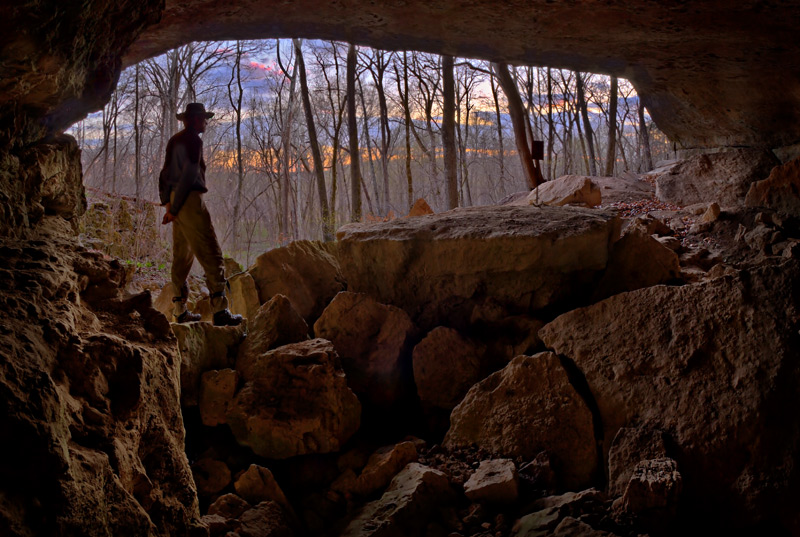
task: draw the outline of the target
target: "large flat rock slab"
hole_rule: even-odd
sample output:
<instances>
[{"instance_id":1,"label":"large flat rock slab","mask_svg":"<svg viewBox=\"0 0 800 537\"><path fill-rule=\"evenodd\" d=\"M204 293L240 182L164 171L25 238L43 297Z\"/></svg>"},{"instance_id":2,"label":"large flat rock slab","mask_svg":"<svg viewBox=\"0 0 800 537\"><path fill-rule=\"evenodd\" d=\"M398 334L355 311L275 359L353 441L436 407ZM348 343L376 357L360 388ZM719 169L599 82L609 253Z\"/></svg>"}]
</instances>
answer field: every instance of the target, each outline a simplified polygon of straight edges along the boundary
<instances>
[{"instance_id":1,"label":"large flat rock slab","mask_svg":"<svg viewBox=\"0 0 800 537\"><path fill-rule=\"evenodd\" d=\"M617 295L596 304L561 315L538 332L547 346L571 360L584 375L601 417L607 447L622 426L664 431L672 456L680 466L687 503L710 517L724 517L729 523L780 520L796 534L799 529L795 501L800 484L794 465L800 446L800 420L798 416L800 369L798 333L800 326L800 265L796 260L774 261L700 283L678 287L656 286Z\"/></svg>"},{"instance_id":2,"label":"large flat rock slab","mask_svg":"<svg viewBox=\"0 0 800 537\"><path fill-rule=\"evenodd\" d=\"M607 264L610 246L619 236L619 221L613 212L571 207L531 207L503 206L459 209L439 214L387 222L344 225L338 232L340 265L349 290L369 294L379 301L403 308L424 328L429 329L440 324L453 326L468 318L474 306L489 297L513 313L522 313L582 300Z\"/></svg>"}]
</instances>

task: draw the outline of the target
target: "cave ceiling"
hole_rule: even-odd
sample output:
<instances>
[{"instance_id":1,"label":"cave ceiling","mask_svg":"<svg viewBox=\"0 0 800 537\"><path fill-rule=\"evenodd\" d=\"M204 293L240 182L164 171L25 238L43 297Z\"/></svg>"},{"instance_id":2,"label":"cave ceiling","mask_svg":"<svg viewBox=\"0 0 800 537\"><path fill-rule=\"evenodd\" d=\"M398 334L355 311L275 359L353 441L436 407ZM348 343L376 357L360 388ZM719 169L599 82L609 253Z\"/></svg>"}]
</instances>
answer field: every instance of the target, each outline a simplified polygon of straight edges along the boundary
<instances>
[{"instance_id":1,"label":"cave ceiling","mask_svg":"<svg viewBox=\"0 0 800 537\"><path fill-rule=\"evenodd\" d=\"M587 0L556 1L550 0L505 1L479 0L320 1L308 0L204 0L130 1L90 0L80 4L41 1L12 2L0 24L0 116L6 119L21 114L40 118L46 132L60 131L106 102L121 68L193 40L207 40L294 37L343 40L385 49L411 49L478 58L614 74L632 80L660 129L684 147L746 146L778 147L800 142L800 50L795 39L800 20L800 2L772 0L717 1Z\"/></svg>"}]
</instances>

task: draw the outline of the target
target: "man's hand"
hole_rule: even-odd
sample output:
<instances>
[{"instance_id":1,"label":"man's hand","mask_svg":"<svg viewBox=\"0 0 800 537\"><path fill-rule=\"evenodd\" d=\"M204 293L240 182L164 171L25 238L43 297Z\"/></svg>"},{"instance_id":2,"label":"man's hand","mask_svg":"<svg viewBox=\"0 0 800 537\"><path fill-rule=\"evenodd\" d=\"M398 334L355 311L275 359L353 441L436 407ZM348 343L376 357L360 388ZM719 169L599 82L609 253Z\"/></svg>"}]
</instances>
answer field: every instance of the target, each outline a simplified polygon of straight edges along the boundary
<instances>
[{"instance_id":1,"label":"man's hand","mask_svg":"<svg viewBox=\"0 0 800 537\"><path fill-rule=\"evenodd\" d=\"M171 207L171 203L167 203L165 206L166 210L166 212L162 220L162 225L164 225L168 224L172 222L176 219L176 215L170 212Z\"/></svg>"}]
</instances>

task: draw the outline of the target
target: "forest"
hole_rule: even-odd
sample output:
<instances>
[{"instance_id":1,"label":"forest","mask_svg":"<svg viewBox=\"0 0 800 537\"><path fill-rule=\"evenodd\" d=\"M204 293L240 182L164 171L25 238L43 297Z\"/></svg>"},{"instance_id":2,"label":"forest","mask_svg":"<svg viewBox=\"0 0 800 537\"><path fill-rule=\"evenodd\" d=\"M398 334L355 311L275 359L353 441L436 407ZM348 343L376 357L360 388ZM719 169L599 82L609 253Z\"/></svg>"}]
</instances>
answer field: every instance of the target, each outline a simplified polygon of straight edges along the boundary
<instances>
[{"instance_id":1,"label":"forest","mask_svg":"<svg viewBox=\"0 0 800 537\"><path fill-rule=\"evenodd\" d=\"M215 114L203 136L209 193L205 197L224 252L247 266L262 252L298 239L332 240L337 228L346 222L401 218L420 197L436 212L458 207L499 204L509 195L566 174L615 176L642 173L673 154L672 143L656 128L629 81L604 75L544 67L505 64L412 51L387 51L337 42L280 40L191 43L125 69L108 104L68 130L79 142L88 201L114 205L125 199L137 217L151 219L162 210L141 210L158 204L157 183L168 139L183 127L175 116L190 102L201 102ZM126 255L131 258L169 261L169 229L161 227L156 241L136 232ZM534 160L533 140L539 141L542 160Z\"/></svg>"}]
</instances>

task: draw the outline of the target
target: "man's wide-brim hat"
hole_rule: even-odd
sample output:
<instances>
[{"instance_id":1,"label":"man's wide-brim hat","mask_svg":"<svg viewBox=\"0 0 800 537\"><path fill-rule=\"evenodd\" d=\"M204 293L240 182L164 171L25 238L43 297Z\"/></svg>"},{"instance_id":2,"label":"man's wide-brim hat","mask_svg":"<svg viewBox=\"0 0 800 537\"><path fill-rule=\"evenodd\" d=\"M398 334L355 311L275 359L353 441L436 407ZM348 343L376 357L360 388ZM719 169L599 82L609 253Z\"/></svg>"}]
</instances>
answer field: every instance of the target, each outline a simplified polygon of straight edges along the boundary
<instances>
[{"instance_id":1,"label":"man's wide-brim hat","mask_svg":"<svg viewBox=\"0 0 800 537\"><path fill-rule=\"evenodd\" d=\"M180 120L184 119L191 116L202 116L208 119L214 116L214 113L206 111L204 105L201 103L188 103L184 112L176 114L176 117Z\"/></svg>"}]
</instances>

